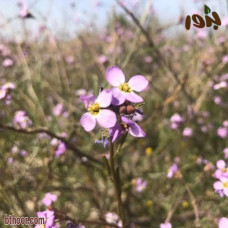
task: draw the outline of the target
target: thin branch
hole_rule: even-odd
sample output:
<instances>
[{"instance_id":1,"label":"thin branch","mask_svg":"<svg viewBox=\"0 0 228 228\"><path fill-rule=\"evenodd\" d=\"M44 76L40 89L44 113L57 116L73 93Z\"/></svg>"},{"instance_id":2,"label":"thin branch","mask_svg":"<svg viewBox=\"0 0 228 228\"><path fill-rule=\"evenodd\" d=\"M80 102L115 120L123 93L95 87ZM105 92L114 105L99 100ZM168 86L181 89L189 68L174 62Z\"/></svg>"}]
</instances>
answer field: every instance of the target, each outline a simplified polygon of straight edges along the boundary
<instances>
[{"instance_id":1,"label":"thin branch","mask_svg":"<svg viewBox=\"0 0 228 228\"><path fill-rule=\"evenodd\" d=\"M31 135L37 134L44 133L49 136L53 138L55 138L63 142L69 150L73 151L74 155L79 158L81 159L84 158L88 159L88 161L101 165L102 163L102 162L96 159L91 156L86 154L81 151L65 138L57 135L51 131L47 129L42 128L32 129L34 130L26 129L17 129L17 128L0 123L0 131L1 129L3 130L12 131L18 133L24 134ZM84 162L83 164L85 164Z\"/></svg>"}]
</instances>

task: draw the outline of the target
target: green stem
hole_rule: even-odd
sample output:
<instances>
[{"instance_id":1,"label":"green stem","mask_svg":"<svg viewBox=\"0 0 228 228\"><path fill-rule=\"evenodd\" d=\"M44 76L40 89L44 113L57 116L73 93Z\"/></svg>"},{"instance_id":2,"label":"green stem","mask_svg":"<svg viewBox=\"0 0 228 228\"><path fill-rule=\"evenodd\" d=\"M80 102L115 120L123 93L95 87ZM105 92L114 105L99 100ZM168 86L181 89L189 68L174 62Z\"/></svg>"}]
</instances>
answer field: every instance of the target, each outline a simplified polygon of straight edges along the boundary
<instances>
[{"instance_id":1,"label":"green stem","mask_svg":"<svg viewBox=\"0 0 228 228\"><path fill-rule=\"evenodd\" d=\"M110 140L110 163L111 173L115 189L115 192L118 204L118 213L121 220L123 224L123 228L126 228L126 223L124 213L122 201L121 196L121 190L120 181L118 179L116 171L115 160L114 155L115 157L114 150L114 145L111 141L111 138Z\"/></svg>"}]
</instances>

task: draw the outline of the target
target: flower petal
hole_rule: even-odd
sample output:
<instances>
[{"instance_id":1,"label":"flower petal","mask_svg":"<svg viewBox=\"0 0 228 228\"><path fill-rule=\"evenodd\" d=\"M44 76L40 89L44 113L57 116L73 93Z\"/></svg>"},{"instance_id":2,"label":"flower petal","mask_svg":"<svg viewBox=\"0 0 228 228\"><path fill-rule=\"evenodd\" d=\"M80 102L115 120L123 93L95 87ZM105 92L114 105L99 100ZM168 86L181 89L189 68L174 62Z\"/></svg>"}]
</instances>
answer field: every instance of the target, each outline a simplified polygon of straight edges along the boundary
<instances>
[{"instance_id":1,"label":"flower petal","mask_svg":"<svg viewBox=\"0 0 228 228\"><path fill-rule=\"evenodd\" d=\"M94 103L96 99L95 96L91 95L92 96L86 96L82 95L81 94L80 99L84 104L85 108L88 109L89 105Z\"/></svg>"},{"instance_id":2,"label":"flower petal","mask_svg":"<svg viewBox=\"0 0 228 228\"><path fill-rule=\"evenodd\" d=\"M134 76L130 79L128 83L131 88L135 91L140 92L144 90L145 90L149 83L149 82L144 76L140 75L136 75Z\"/></svg>"},{"instance_id":3,"label":"flower petal","mask_svg":"<svg viewBox=\"0 0 228 228\"><path fill-rule=\"evenodd\" d=\"M144 131L142 129L138 124L134 123L134 124L129 125L129 132L132 136L137 137L145 137L146 135Z\"/></svg>"},{"instance_id":4,"label":"flower petal","mask_svg":"<svg viewBox=\"0 0 228 228\"><path fill-rule=\"evenodd\" d=\"M112 128L110 130L110 135L112 138L112 143L116 141L116 139L120 137L125 131L122 126L121 124L117 124Z\"/></svg>"},{"instance_id":5,"label":"flower petal","mask_svg":"<svg viewBox=\"0 0 228 228\"><path fill-rule=\"evenodd\" d=\"M109 67L106 71L106 78L109 84L116 87L116 86L120 86L119 85L124 83L125 81L125 76L123 72L120 68L116 66L111 66L113 67Z\"/></svg>"},{"instance_id":6,"label":"flower petal","mask_svg":"<svg viewBox=\"0 0 228 228\"><path fill-rule=\"evenodd\" d=\"M87 113L83 114L80 120L81 125L82 125L85 130L85 131L89 131L93 130L96 124L96 120L92 114L91 115L88 111Z\"/></svg>"},{"instance_id":7,"label":"flower petal","mask_svg":"<svg viewBox=\"0 0 228 228\"><path fill-rule=\"evenodd\" d=\"M223 228L228 227L228 219L225 217L223 217L219 219L219 224L218 222L219 228Z\"/></svg>"},{"instance_id":8,"label":"flower petal","mask_svg":"<svg viewBox=\"0 0 228 228\"><path fill-rule=\"evenodd\" d=\"M116 115L113 111L105 109L101 110L100 110L99 114L96 117L97 120L100 126L105 128L109 128L113 127L116 123L117 119L116 120Z\"/></svg>"},{"instance_id":9,"label":"flower petal","mask_svg":"<svg viewBox=\"0 0 228 228\"><path fill-rule=\"evenodd\" d=\"M134 103L138 103L143 102L143 101L142 97L141 97L135 93L133 92L129 93L125 93L125 99L129 101Z\"/></svg>"},{"instance_id":10,"label":"flower petal","mask_svg":"<svg viewBox=\"0 0 228 228\"><path fill-rule=\"evenodd\" d=\"M218 181L216 181L213 186L215 190L222 190L223 189L223 185L222 182Z\"/></svg>"},{"instance_id":11,"label":"flower petal","mask_svg":"<svg viewBox=\"0 0 228 228\"><path fill-rule=\"evenodd\" d=\"M124 95L119 88L113 88L112 91L112 103L115 107L116 106L123 104L125 100L125 96Z\"/></svg>"},{"instance_id":12,"label":"flower petal","mask_svg":"<svg viewBox=\"0 0 228 228\"><path fill-rule=\"evenodd\" d=\"M224 160L219 160L219 162L218 160L216 164L217 168L221 169L225 168L226 165Z\"/></svg>"},{"instance_id":13,"label":"flower petal","mask_svg":"<svg viewBox=\"0 0 228 228\"><path fill-rule=\"evenodd\" d=\"M112 90L104 89L105 90L101 91L97 98L95 102L99 103L101 105L99 106L105 108L107 107L111 104L112 98Z\"/></svg>"}]
</instances>

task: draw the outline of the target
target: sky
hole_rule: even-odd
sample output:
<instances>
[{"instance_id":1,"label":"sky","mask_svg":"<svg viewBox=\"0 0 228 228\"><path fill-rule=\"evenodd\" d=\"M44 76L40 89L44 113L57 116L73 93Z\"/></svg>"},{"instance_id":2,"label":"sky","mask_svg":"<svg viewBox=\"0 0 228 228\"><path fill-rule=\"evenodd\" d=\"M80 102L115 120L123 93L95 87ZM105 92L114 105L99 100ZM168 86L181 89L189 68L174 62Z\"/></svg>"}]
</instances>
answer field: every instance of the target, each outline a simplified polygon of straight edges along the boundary
<instances>
[{"instance_id":1,"label":"sky","mask_svg":"<svg viewBox=\"0 0 228 228\"><path fill-rule=\"evenodd\" d=\"M115 4L115 0L21 0L26 2L30 11L35 17L35 19L30 19L25 22L18 17L20 10L17 4L19 0L0 0L0 34L6 38L19 38L25 29L32 30L35 34L38 30L39 26L46 24L53 34L61 35L70 33L71 35L76 33L81 28L93 21L97 26L104 25L107 21L114 8L117 12L121 12L121 9ZM177 21L182 12L187 15L197 11L197 9L202 8L205 3L219 13L220 17L228 16L227 9L227 4L226 0L151 0L153 5L154 11L161 22L164 24ZM146 3L150 0L125 0L127 6L134 10L135 5L133 4L138 3L137 7L142 9L146 7ZM75 7L72 7L72 3L74 3Z\"/></svg>"}]
</instances>

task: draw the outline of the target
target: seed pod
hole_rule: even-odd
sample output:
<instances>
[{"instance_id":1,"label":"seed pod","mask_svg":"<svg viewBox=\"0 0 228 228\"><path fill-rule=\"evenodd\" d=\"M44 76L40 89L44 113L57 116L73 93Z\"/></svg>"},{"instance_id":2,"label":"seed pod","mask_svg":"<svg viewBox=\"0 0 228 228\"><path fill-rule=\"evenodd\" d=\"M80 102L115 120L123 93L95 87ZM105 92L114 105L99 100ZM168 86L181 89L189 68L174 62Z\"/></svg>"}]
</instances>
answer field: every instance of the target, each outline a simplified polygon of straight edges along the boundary
<instances>
[{"instance_id":1,"label":"seed pod","mask_svg":"<svg viewBox=\"0 0 228 228\"><path fill-rule=\"evenodd\" d=\"M130 105L127 105L127 109L126 107L127 111L126 109L127 113L127 114L131 114L134 113L135 109L134 106Z\"/></svg>"},{"instance_id":2,"label":"seed pod","mask_svg":"<svg viewBox=\"0 0 228 228\"><path fill-rule=\"evenodd\" d=\"M119 113L122 114L126 114L127 110L127 107L124 105L123 105L119 107Z\"/></svg>"}]
</instances>

